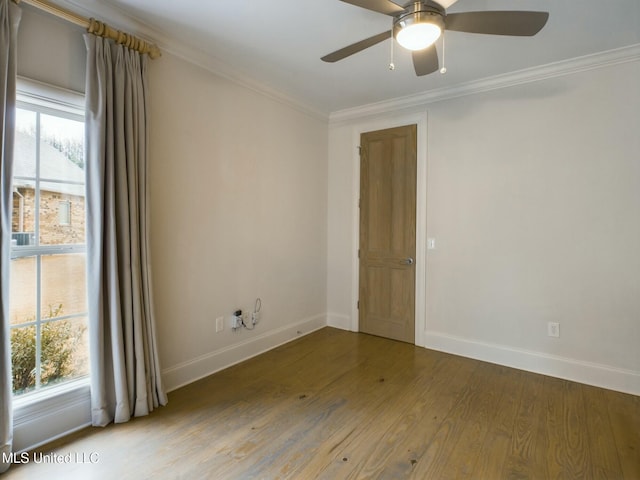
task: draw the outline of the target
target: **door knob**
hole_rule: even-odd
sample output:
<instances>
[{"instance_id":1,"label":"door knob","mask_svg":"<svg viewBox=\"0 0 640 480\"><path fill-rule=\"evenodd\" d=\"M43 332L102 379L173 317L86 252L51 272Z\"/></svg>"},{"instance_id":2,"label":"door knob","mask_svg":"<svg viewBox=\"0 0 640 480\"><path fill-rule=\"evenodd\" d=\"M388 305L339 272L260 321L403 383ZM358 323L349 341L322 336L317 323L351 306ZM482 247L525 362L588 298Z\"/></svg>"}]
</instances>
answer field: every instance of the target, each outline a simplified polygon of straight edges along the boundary
<instances>
[{"instance_id":1,"label":"door knob","mask_svg":"<svg viewBox=\"0 0 640 480\"><path fill-rule=\"evenodd\" d=\"M404 264L409 265L415 264L414 263L414 259L412 257L408 257L408 258L404 260Z\"/></svg>"}]
</instances>

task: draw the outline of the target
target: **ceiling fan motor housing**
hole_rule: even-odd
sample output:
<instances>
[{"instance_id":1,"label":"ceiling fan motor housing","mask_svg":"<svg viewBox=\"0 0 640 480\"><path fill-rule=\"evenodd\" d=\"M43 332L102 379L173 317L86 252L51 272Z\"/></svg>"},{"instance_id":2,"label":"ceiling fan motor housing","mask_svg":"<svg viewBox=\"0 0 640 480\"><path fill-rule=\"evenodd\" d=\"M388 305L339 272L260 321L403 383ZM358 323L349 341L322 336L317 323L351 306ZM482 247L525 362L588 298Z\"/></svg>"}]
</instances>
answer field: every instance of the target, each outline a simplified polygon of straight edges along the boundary
<instances>
[{"instance_id":1,"label":"ceiling fan motor housing","mask_svg":"<svg viewBox=\"0 0 640 480\"><path fill-rule=\"evenodd\" d=\"M394 39L401 30L413 24L426 23L430 23L436 25L443 31L445 27L444 18L446 15L445 10L438 4L432 1L427 0L413 2L405 7L405 11L395 16L393 23L393 33Z\"/></svg>"}]
</instances>

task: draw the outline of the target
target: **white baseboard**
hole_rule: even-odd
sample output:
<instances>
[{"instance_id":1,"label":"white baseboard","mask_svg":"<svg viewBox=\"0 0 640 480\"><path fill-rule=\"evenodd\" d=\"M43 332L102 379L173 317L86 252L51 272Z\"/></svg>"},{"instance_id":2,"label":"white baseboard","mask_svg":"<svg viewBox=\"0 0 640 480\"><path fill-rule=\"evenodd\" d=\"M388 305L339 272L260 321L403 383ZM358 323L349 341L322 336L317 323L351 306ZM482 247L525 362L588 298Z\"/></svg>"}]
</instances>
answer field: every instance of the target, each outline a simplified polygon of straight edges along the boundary
<instances>
[{"instance_id":1,"label":"white baseboard","mask_svg":"<svg viewBox=\"0 0 640 480\"><path fill-rule=\"evenodd\" d=\"M530 351L476 341L444 334L438 332L428 331L425 335L425 347L431 349L532 372L635 395L640 395L640 372L616 368L604 365L551 355L545 353Z\"/></svg>"},{"instance_id":2,"label":"white baseboard","mask_svg":"<svg viewBox=\"0 0 640 480\"><path fill-rule=\"evenodd\" d=\"M348 331L351 331L351 318L347 315L340 314L334 313L327 313L327 326L328 326Z\"/></svg>"},{"instance_id":3,"label":"white baseboard","mask_svg":"<svg viewBox=\"0 0 640 480\"><path fill-rule=\"evenodd\" d=\"M321 314L303 320L293 324L252 337L244 341L168 368L163 371L163 379L166 391L171 391L186 385L284 344L302 336L327 326L327 314Z\"/></svg>"}]
</instances>

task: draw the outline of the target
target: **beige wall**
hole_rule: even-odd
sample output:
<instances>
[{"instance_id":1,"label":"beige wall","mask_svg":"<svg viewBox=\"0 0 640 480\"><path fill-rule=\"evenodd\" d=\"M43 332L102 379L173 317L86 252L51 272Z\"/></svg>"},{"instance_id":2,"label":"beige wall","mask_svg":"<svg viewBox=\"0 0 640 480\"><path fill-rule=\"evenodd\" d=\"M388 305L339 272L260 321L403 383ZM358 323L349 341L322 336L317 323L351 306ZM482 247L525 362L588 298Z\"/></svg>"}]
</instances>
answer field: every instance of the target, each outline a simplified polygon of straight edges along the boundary
<instances>
[{"instance_id":1,"label":"beige wall","mask_svg":"<svg viewBox=\"0 0 640 480\"><path fill-rule=\"evenodd\" d=\"M605 385L612 376L620 380L614 387L640 392L640 209L640 62L636 61L436 103L420 105L406 111L426 111L428 118L427 137L427 237L436 239L436 249L427 251L427 318L423 318L426 346L538 371ZM369 118L336 125L330 127L329 172L328 310L336 318L352 316L353 215L349 207L355 194L353 134ZM546 336L549 322L560 322L560 339Z\"/></svg>"},{"instance_id":2,"label":"beige wall","mask_svg":"<svg viewBox=\"0 0 640 480\"><path fill-rule=\"evenodd\" d=\"M640 210L640 62L633 62L436 105L430 110L429 193L428 214L430 236L437 237L440 248L430 256L428 330L634 371L640 372ZM547 337L546 322L560 322L560 339Z\"/></svg>"},{"instance_id":3,"label":"beige wall","mask_svg":"<svg viewBox=\"0 0 640 480\"><path fill-rule=\"evenodd\" d=\"M158 336L164 368L195 362L194 368L220 351L320 315L323 323L326 309L326 253L327 123L222 78L168 54L150 64L151 93L150 186L152 214L152 250ZM257 296L262 299L262 320L255 332L232 333L227 322L236 308L250 311ZM225 317L225 331L215 334L215 318ZM172 382L183 382L187 367Z\"/></svg>"},{"instance_id":4,"label":"beige wall","mask_svg":"<svg viewBox=\"0 0 640 480\"><path fill-rule=\"evenodd\" d=\"M164 51L162 58L150 62L150 190L152 267L158 337L162 369L168 373L167 382L170 389L295 336L298 330L305 332L325 322L326 300L326 255L327 121L222 78ZM19 41L19 74L64 88L84 90L85 48L81 30L25 6ZM257 296L263 301L261 322L255 331L232 332L229 327L230 315L238 308L250 311ZM215 318L224 317L225 331L215 334ZM217 358L238 347L238 354L218 362Z\"/></svg>"}]
</instances>

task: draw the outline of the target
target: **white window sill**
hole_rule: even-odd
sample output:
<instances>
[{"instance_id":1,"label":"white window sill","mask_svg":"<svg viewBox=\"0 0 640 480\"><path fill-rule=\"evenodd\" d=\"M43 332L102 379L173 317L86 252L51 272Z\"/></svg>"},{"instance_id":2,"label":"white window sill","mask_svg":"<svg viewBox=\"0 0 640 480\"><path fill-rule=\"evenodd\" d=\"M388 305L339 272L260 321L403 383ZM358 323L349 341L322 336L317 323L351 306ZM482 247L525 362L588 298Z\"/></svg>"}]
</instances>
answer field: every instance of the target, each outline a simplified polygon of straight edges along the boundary
<instances>
[{"instance_id":1,"label":"white window sill","mask_svg":"<svg viewBox=\"0 0 640 480\"><path fill-rule=\"evenodd\" d=\"M70 382L20 397L14 398L14 437L13 448L16 453L31 450L70 433L91 425L91 403L89 377Z\"/></svg>"},{"instance_id":2,"label":"white window sill","mask_svg":"<svg viewBox=\"0 0 640 480\"><path fill-rule=\"evenodd\" d=\"M14 424L19 425L23 423L29 422L35 418L51 414L60 409L69 407L76 404L90 402L90 382L88 376L80 379L67 382L61 385L47 388L32 393L28 393L20 396L14 397L13 401L14 419Z\"/></svg>"}]
</instances>

